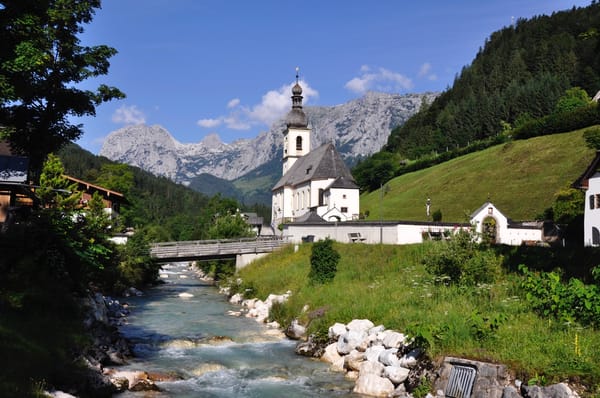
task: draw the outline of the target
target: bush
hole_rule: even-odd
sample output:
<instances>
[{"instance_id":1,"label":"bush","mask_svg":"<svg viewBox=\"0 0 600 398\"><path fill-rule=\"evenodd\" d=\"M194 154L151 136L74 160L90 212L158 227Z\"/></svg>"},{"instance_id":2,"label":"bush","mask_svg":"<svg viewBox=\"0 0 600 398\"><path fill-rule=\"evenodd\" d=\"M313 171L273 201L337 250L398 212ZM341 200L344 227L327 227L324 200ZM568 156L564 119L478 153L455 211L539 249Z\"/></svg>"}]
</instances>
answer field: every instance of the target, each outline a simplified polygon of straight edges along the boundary
<instances>
[{"instance_id":1,"label":"bush","mask_svg":"<svg viewBox=\"0 0 600 398\"><path fill-rule=\"evenodd\" d=\"M337 271L337 264L340 258L339 254L333 247L333 241L328 238L314 243L310 257L311 269L309 275L309 280L313 283L317 283L322 284L330 282L333 280Z\"/></svg>"},{"instance_id":2,"label":"bush","mask_svg":"<svg viewBox=\"0 0 600 398\"><path fill-rule=\"evenodd\" d=\"M478 283L490 283L494 281L498 275L501 264L501 257L497 256L491 249L485 249L477 243L473 233L461 230L453 236L452 240L448 242L441 242L434 244L428 253L424 257L423 262L427 271L442 280L452 284L471 285L475 285Z\"/></svg>"},{"instance_id":3,"label":"bush","mask_svg":"<svg viewBox=\"0 0 600 398\"><path fill-rule=\"evenodd\" d=\"M589 128L584 131L583 136L585 140L588 147L592 149L599 150L600 150L600 126L594 126Z\"/></svg>"}]
</instances>

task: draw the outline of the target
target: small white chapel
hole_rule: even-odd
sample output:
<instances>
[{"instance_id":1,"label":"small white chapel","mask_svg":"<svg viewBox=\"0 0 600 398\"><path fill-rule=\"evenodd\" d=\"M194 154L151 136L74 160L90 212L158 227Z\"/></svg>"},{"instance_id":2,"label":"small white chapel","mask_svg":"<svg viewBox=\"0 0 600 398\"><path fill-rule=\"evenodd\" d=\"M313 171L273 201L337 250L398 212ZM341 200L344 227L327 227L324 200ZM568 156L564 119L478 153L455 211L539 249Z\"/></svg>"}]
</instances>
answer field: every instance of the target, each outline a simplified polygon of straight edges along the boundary
<instances>
[{"instance_id":1,"label":"small white chapel","mask_svg":"<svg viewBox=\"0 0 600 398\"><path fill-rule=\"evenodd\" d=\"M276 227L283 223L310 221L323 221L340 222L358 220L359 212L359 189L348 168L332 143L327 143L311 151L311 129L302 104L302 88L298 81L298 70L297 68L296 83L292 89L292 107L286 117L286 128L283 133L283 175L272 189L272 225Z\"/></svg>"}]
</instances>

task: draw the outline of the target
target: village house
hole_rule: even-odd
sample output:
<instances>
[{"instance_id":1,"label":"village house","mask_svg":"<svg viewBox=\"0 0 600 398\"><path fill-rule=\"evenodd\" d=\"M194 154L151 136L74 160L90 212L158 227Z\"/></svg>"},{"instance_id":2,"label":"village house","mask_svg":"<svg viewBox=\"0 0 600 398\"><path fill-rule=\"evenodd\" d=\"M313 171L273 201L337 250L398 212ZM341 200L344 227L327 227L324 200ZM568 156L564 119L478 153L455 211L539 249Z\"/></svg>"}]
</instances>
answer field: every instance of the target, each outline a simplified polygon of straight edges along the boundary
<instances>
[{"instance_id":1,"label":"village house","mask_svg":"<svg viewBox=\"0 0 600 398\"><path fill-rule=\"evenodd\" d=\"M311 217L317 217L326 221L343 222L358 219L359 209L359 189L346 165L333 144L327 143L311 151L311 131L307 117L302 108L302 89L298 82L298 74L292 90L292 108L285 119L287 127L283 133L284 142L283 149L283 175L272 189L272 225L276 227L284 223L305 221Z\"/></svg>"},{"instance_id":2,"label":"village house","mask_svg":"<svg viewBox=\"0 0 600 398\"><path fill-rule=\"evenodd\" d=\"M573 187L583 190L585 194L584 225L584 246L600 246L600 151L597 151L596 155L588 167L580 177L574 182Z\"/></svg>"}]
</instances>

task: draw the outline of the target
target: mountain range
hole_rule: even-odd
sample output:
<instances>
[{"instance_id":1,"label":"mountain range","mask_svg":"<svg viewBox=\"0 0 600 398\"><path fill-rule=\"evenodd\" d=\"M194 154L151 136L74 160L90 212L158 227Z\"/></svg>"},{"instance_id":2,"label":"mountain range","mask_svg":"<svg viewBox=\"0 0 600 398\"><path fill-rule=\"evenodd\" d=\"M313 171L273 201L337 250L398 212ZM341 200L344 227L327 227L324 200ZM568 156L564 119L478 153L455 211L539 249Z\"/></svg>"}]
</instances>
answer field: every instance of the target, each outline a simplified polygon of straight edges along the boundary
<instances>
[{"instance_id":1,"label":"mountain range","mask_svg":"<svg viewBox=\"0 0 600 398\"><path fill-rule=\"evenodd\" d=\"M252 139L242 139L229 143L223 143L217 134L209 134L197 143L180 143L162 126L137 125L124 127L109 134L99 154L113 160L139 167L156 175L165 177L209 195L219 192L226 196L234 197L246 203L270 203L270 189L281 174L282 133L286 127L283 118L273 124L269 130ZM403 95L373 92L369 92L362 97L337 106L304 106L312 130L311 141L313 149L327 142L333 142L343 158L350 166L360 159L379 151L386 143L392 129L401 125L421 108L423 103L432 103L439 93L407 94Z\"/></svg>"}]
</instances>

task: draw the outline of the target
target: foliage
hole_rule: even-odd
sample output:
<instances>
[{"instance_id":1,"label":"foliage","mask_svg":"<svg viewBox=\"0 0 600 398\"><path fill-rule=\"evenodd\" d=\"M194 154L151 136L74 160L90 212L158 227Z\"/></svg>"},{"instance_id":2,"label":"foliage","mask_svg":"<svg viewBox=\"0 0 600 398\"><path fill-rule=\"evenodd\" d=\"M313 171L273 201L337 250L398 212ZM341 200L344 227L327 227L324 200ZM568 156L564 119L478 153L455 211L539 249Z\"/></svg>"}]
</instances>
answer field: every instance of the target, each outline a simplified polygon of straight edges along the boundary
<instances>
[{"instance_id":1,"label":"foliage","mask_svg":"<svg viewBox=\"0 0 600 398\"><path fill-rule=\"evenodd\" d=\"M555 107L554 112L558 114L566 114L575 111L576 109L585 107L591 104L591 99L585 90L584 90L579 87L573 87L565 91L564 95L559 98Z\"/></svg>"},{"instance_id":2,"label":"foliage","mask_svg":"<svg viewBox=\"0 0 600 398\"><path fill-rule=\"evenodd\" d=\"M64 176L64 167L58 157L50 153L47 159L43 166L40 178L40 186L35 193L39 197L42 206L55 208L59 210L74 210L81 198L81 192L77 192L77 183L70 183Z\"/></svg>"},{"instance_id":3,"label":"foliage","mask_svg":"<svg viewBox=\"0 0 600 398\"><path fill-rule=\"evenodd\" d=\"M596 284L586 285L578 278L571 278L565 283L558 272L532 272L522 264L519 268L524 276L520 286L526 293L526 299L535 311L545 317L554 317L562 323L571 324L578 322L585 326L592 326L597 328L600 324L600 286Z\"/></svg>"},{"instance_id":4,"label":"foliage","mask_svg":"<svg viewBox=\"0 0 600 398\"><path fill-rule=\"evenodd\" d=\"M449 241L438 242L432 245L424 259L425 268L439 280L445 283L467 285L475 285L478 283L489 283L494 282L499 273L501 261L492 250L483 248L477 243L475 235L471 232L464 230L458 230Z\"/></svg>"},{"instance_id":5,"label":"foliage","mask_svg":"<svg viewBox=\"0 0 600 398\"><path fill-rule=\"evenodd\" d=\"M507 321L507 316L503 313L494 314L493 316L489 314L483 314L476 310L469 315L469 321L471 325L471 331L475 340L480 341L487 340L497 336L496 333L499 329L501 325Z\"/></svg>"},{"instance_id":6,"label":"foliage","mask_svg":"<svg viewBox=\"0 0 600 398\"><path fill-rule=\"evenodd\" d=\"M577 108L572 111L559 113L554 113L535 119L531 119L513 130L514 137L518 139L524 139L532 137L566 132L598 124L600 124L600 108L595 102L587 106Z\"/></svg>"},{"instance_id":7,"label":"foliage","mask_svg":"<svg viewBox=\"0 0 600 398\"><path fill-rule=\"evenodd\" d=\"M330 282L334 279L337 271L337 264L340 258L339 254L333 247L333 241L327 237L325 240L318 241L312 245L312 251L310 259L311 268L308 276L310 281L315 284L322 284Z\"/></svg>"},{"instance_id":8,"label":"foliage","mask_svg":"<svg viewBox=\"0 0 600 398\"><path fill-rule=\"evenodd\" d=\"M387 182L395 175L399 165L397 157L391 153L387 152L381 152L361 161L353 168L352 173L361 190L372 191L378 188Z\"/></svg>"},{"instance_id":9,"label":"foliage","mask_svg":"<svg viewBox=\"0 0 600 398\"><path fill-rule=\"evenodd\" d=\"M127 288L131 286L142 287L154 283L157 279L159 270L161 265L150 257L150 247L147 236L143 230L137 232L127 239L126 244L117 246L119 257L119 263L115 273L113 273L114 283L111 290L118 293L122 292Z\"/></svg>"},{"instance_id":10,"label":"foliage","mask_svg":"<svg viewBox=\"0 0 600 398\"><path fill-rule=\"evenodd\" d=\"M207 232L209 239L227 239L249 237L256 235L250 228L246 221L238 211L234 214L215 215L214 219Z\"/></svg>"},{"instance_id":11,"label":"foliage","mask_svg":"<svg viewBox=\"0 0 600 398\"><path fill-rule=\"evenodd\" d=\"M583 135L587 145L590 149L600 150L600 126L594 126L584 130Z\"/></svg>"},{"instance_id":12,"label":"foliage","mask_svg":"<svg viewBox=\"0 0 600 398\"><path fill-rule=\"evenodd\" d=\"M559 110L566 110L581 104L582 94L594 95L600 86L600 58L598 54L600 35L592 33L600 22L600 4L592 4L587 7L554 13L550 16L537 16L529 20L521 19L515 23L491 34L473 60L470 65L465 66L457 76L452 86L435 99L431 105L424 107L403 125L393 130L384 149L405 158L416 159L424 155L464 146L471 142L493 137L506 131L506 124L518 127L527 118L536 119L555 112L558 100L565 96L565 91L573 87L582 87L573 91L558 106Z\"/></svg>"},{"instance_id":13,"label":"foliage","mask_svg":"<svg viewBox=\"0 0 600 398\"><path fill-rule=\"evenodd\" d=\"M432 212L432 221L437 222L441 222L443 217L441 209L436 209L436 210Z\"/></svg>"},{"instance_id":14,"label":"foliage","mask_svg":"<svg viewBox=\"0 0 600 398\"><path fill-rule=\"evenodd\" d=\"M30 167L36 182L44 159L48 153L56 151L70 141L77 139L82 133L81 125L73 125L70 120L73 116L94 115L96 106L112 99L125 97L118 89L103 84L93 91L77 88L78 84L86 80L107 74L109 66L109 59L117 53L113 48L103 45L90 47L81 45L79 36L83 31L83 25L90 23L96 9L100 7L100 0L52 0L44 2L29 0L2 0L0 10L0 125L8 127L2 134L10 141L12 148L30 157Z\"/></svg>"},{"instance_id":15,"label":"foliage","mask_svg":"<svg viewBox=\"0 0 600 398\"><path fill-rule=\"evenodd\" d=\"M561 224L568 224L574 221L578 217L583 215L585 198L583 191L573 188L566 188L558 191L555 195L555 200L552 206L554 221Z\"/></svg>"}]
</instances>

